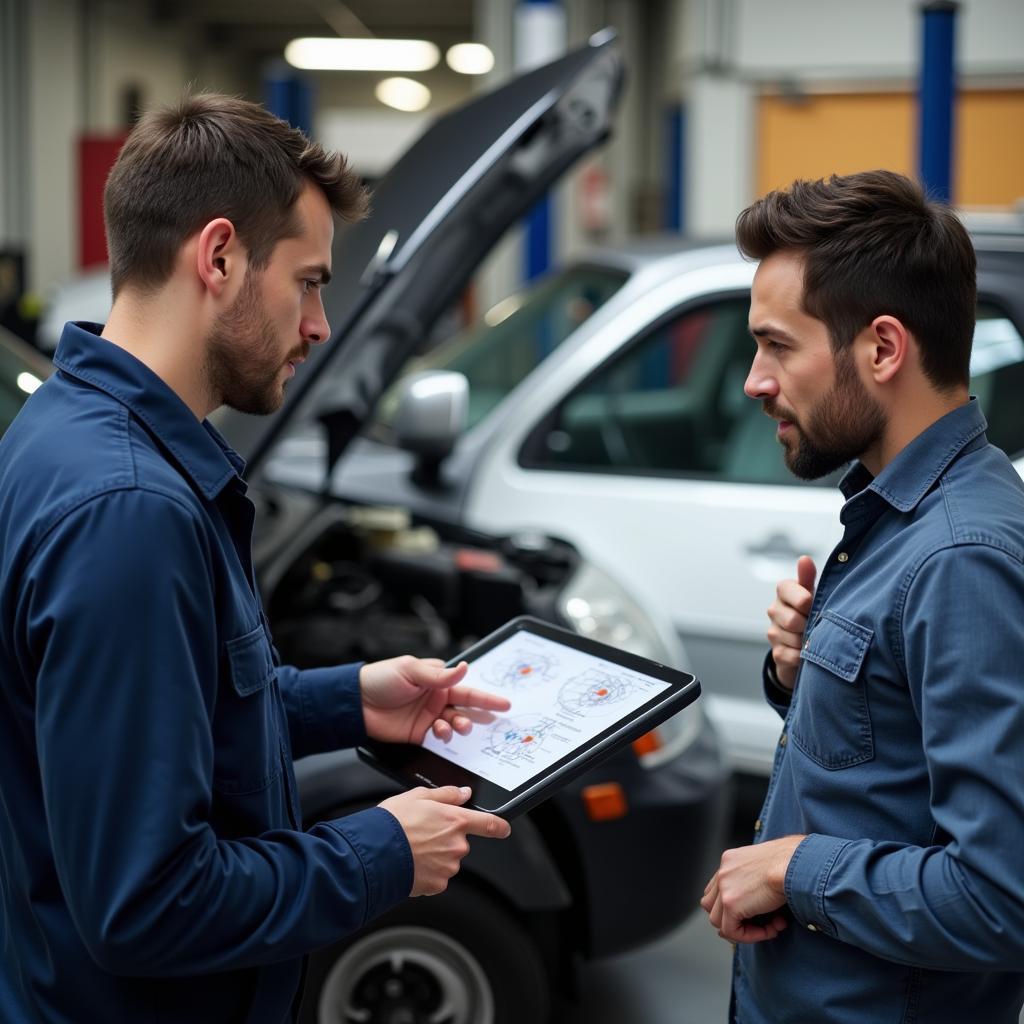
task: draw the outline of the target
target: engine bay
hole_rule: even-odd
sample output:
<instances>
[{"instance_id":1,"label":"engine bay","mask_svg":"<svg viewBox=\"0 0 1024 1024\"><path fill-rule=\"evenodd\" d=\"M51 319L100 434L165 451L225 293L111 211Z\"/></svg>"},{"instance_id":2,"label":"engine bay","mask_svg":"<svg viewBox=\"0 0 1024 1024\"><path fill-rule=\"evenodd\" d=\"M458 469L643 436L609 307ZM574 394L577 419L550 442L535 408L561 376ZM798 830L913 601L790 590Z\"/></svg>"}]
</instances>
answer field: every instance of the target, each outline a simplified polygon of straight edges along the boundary
<instances>
[{"instance_id":1,"label":"engine bay","mask_svg":"<svg viewBox=\"0 0 1024 1024\"><path fill-rule=\"evenodd\" d=\"M557 595L579 561L570 545L540 534L521 534L496 540L442 535L443 526L413 523L407 510L399 508L353 506L332 503L329 516L316 516L318 525L281 575L266 605L275 641L284 661L302 668L360 660L377 660L402 654L449 659L514 616L527 613L557 622Z\"/></svg>"}]
</instances>

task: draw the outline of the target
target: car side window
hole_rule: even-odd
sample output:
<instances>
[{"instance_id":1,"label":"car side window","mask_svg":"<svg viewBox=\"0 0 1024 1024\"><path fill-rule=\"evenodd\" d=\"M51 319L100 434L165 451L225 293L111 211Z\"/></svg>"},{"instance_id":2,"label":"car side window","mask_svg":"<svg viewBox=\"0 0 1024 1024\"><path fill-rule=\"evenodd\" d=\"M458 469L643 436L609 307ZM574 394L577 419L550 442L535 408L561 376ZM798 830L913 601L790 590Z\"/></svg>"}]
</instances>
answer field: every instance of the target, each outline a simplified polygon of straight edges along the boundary
<instances>
[{"instance_id":1,"label":"car side window","mask_svg":"<svg viewBox=\"0 0 1024 1024\"><path fill-rule=\"evenodd\" d=\"M1020 397L1024 391L1024 340L1009 317L994 301L979 299L971 363L971 393L976 396L988 421L987 435L990 442L1014 457L1024 452L1024 405Z\"/></svg>"},{"instance_id":2,"label":"car side window","mask_svg":"<svg viewBox=\"0 0 1024 1024\"><path fill-rule=\"evenodd\" d=\"M13 352L0 345L0 436L5 432L30 394L41 382Z\"/></svg>"},{"instance_id":3,"label":"car side window","mask_svg":"<svg viewBox=\"0 0 1024 1024\"><path fill-rule=\"evenodd\" d=\"M535 436L526 455L532 465L551 468L574 468L613 472L688 475L727 480L784 483L794 482L784 465L773 422L763 415L760 404L746 397L742 389L755 349L747 328L749 298L743 294L679 312L650 331L566 398Z\"/></svg>"}]
</instances>

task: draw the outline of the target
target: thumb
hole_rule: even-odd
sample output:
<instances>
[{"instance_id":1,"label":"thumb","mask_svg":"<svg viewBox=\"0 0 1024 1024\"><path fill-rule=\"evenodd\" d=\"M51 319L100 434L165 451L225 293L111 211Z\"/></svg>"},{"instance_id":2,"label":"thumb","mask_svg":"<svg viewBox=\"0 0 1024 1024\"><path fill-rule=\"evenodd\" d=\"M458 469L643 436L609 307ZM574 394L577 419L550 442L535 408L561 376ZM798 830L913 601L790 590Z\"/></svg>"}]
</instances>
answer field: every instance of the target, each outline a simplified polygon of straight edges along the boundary
<instances>
[{"instance_id":1,"label":"thumb","mask_svg":"<svg viewBox=\"0 0 1024 1024\"><path fill-rule=\"evenodd\" d=\"M444 786L432 789L422 788L421 794L422 798L455 805L462 805L471 797L471 787Z\"/></svg>"},{"instance_id":2,"label":"thumb","mask_svg":"<svg viewBox=\"0 0 1024 1024\"><path fill-rule=\"evenodd\" d=\"M817 570L813 560L810 556L804 555L797 560L797 579L799 584L804 588L813 594L814 590Z\"/></svg>"},{"instance_id":3,"label":"thumb","mask_svg":"<svg viewBox=\"0 0 1024 1024\"><path fill-rule=\"evenodd\" d=\"M462 661L455 666L447 667L445 663L435 659L418 659L411 678L414 683L424 689L447 689L458 684L468 672L468 662Z\"/></svg>"}]
</instances>

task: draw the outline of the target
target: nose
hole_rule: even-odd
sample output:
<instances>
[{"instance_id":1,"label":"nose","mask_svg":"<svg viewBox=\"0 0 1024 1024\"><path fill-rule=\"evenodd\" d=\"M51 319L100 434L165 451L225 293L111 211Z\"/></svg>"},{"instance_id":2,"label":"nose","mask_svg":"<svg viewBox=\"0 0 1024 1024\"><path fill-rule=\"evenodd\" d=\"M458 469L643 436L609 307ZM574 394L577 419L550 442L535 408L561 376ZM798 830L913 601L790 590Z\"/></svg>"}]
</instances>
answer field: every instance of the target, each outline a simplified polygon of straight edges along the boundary
<instances>
[{"instance_id":1,"label":"nose","mask_svg":"<svg viewBox=\"0 0 1024 1024\"><path fill-rule=\"evenodd\" d=\"M321 294L319 288L312 297L312 302L307 311L305 311L300 325L300 331L303 339L311 344L320 344L327 341L330 336L330 328L323 305Z\"/></svg>"},{"instance_id":2,"label":"nose","mask_svg":"<svg viewBox=\"0 0 1024 1024\"><path fill-rule=\"evenodd\" d=\"M761 399L778 396L779 391L778 380L770 373L763 363L761 354L759 351L754 358L744 384L744 391L747 396L754 399Z\"/></svg>"}]
</instances>

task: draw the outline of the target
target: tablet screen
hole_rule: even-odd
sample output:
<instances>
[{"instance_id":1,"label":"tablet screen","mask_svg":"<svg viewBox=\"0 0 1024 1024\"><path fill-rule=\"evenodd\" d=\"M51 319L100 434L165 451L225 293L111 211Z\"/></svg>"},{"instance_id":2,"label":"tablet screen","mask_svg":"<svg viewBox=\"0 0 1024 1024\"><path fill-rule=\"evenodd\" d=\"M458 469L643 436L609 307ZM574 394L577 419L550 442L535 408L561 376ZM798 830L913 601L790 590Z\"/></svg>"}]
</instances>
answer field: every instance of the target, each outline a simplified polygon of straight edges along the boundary
<instances>
[{"instance_id":1,"label":"tablet screen","mask_svg":"<svg viewBox=\"0 0 1024 1024\"><path fill-rule=\"evenodd\" d=\"M476 723L468 736L456 734L446 744L429 732L422 745L439 756L509 791L515 790L644 704L671 685L588 653L558 643L528 631L519 630L471 662L464 683L505 696L511 703L511 709L488 723Z\"/></svg>"}]
</instances>

